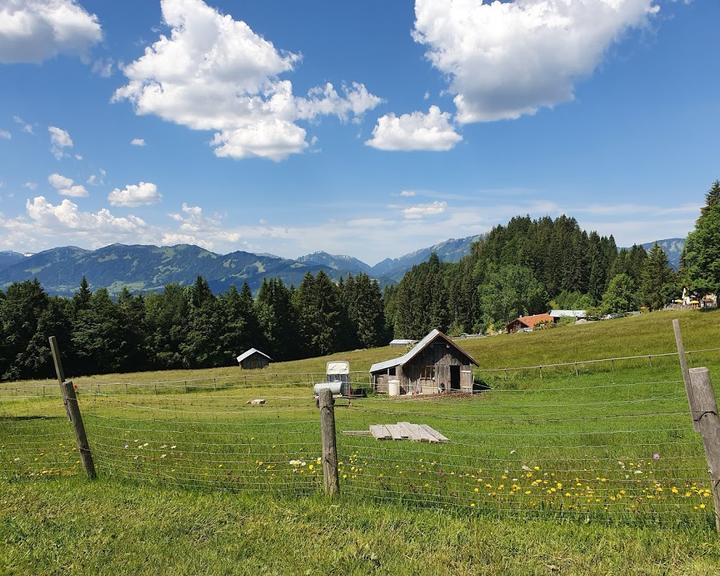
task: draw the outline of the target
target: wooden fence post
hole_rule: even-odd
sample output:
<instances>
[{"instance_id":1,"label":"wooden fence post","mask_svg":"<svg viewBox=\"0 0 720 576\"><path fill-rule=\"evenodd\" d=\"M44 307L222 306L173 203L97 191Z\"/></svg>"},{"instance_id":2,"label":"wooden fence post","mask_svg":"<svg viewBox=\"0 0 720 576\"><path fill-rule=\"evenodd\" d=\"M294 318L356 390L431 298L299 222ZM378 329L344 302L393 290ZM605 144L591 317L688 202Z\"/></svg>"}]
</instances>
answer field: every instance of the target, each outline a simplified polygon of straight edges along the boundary
<instances>
[{"instance_id":1,"label":"wooden fence post","mask_svg":"<svg viewBox=\"0 0 720 576\"><path fill-rule=\"evenodd\" d=\"M68 419L71 420L71 415L69 409L64 387L65 377L61 359L59 347L55 336L49 336L49 342L50 346L57 378L60 389L63 402Z\"/></svg>"},{"instance_id":2,"label":"wooden fence post","mask_svg":"<svg viewBox=\"0 0 720 576\"><path fill-rule=\"evenodd\" d=\"M88 476L91 480L96 478L96 473L93 460L79 406L76 393L72 381L67 381L62 385L64 386L66 403L70 414L70 418L74 428L77 445L83 465Z\"/></svg>"},{"instance_id":3,"label":"wooden fence post","mask_svg":"<svg viewBox=\"0 0 720 576\"><path fill-rule=\"evenodd\" d=\"M684 382L689 406L692 413L694 403L693 398L693 388L690 379L690 375L679 322L679 319L673 319L673 328L678 352L679 360ZM693 426L695 431L699 431L698 423L693 417Z\"/></svg>"},{"instance_id":4,"label":"wooden fence post","mask_svg":"<svg viewBox=\"0 0 720 576\"><path fill-rule=\"evenodd\" d=\"M711 486L714 503L714 511L716 530L720 533L720 418L708 368L693 368L689 370L691 383L693 391L691 410L693 421L703 438L704 448L711 479Z\"/></svg>"},{"instance_id":5,"label":"wooden fence post","mask_svg":"<svg viewBox=\"0 0 720 576\"><path fill-rule=\"evenodd\" d=\"M324 490L327 495L333 497L339 494L338 461L337 454L334 409L334 400L332 392L328 389L322 389L319 394L319 401L322 445L322 458L324 482Z\"/></svg>"}]
</instances>

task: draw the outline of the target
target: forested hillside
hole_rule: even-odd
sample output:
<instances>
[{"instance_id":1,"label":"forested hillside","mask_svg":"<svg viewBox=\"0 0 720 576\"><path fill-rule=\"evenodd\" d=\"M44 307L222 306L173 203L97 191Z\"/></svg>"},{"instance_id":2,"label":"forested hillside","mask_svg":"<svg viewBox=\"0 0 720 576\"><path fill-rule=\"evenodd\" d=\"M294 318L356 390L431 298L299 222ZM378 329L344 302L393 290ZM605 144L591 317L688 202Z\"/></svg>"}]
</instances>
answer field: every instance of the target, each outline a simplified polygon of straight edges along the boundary
<instances>
[{"instance_id":1,"label":"forested hillside","mask_svg":"<svg viewBox=\"0 0 720 576\"><path fill-rule=\"evenodd\" d=\"M237 355L251 347L259 348L279 360L321 355L339 350L382 345L388 340L379 285L364 274L335 284L323 271L315 275L307 274L297 289L288 288L280 279L265 280L254 300L247 283L239 291L233 287L217 296L201 276L189 288L170 283L161 293L132 294L126 289L114 300L105 288L92 292L84 279L72 298L49 296L37 280L16 283L0 294L0 321L3 337L0 341L0 380L49 377L52 373L48 337L57 335L68 374L93 374L158 369L211 367L233 365Z\"/></svg>"},{"instance_id":2,"label":"forested hillside","mask_svg":"<svg viewBox=\"0 0 720 576\"><path fill-rule=\"evenodd\" d=\"M546 312L549 307L583 309L594 308L606 312L621 312L636 309L643 304L652 310L661 307L677 292L677 279L661 249L655 246L649 254L640 246L618 250L613 236L604 237L581 230L575 219L564 216L554 219L548 217L534 220L527 216L514 218L505 226L498 226L474 245L471 254L454 264L444 264L434 257L409 271L397 286L386 289L386 313L396 335L418 338L434 327L440 327L453 333L476 332L500 328L519 315Z\"/></svg>"}]
</instances>

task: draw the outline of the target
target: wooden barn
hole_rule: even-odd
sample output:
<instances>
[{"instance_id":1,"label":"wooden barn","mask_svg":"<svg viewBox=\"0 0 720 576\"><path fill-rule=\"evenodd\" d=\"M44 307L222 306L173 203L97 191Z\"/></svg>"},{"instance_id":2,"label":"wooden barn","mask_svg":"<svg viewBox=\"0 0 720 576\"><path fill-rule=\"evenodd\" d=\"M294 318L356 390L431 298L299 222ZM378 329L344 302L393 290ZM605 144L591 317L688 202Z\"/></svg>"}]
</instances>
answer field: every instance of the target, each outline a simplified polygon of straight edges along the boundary
<instances>
[{"instance_id":1,"label":"wooden barn","mask_svg":"<svg viewBox=\"0 0 720 576\"><path fill-rule=\"evenodd\" d=\"M237 361L242 369L259 369L266 368L272 359L264 353L254 348L251 348L237 357Z\"/></svg>"},{"instance_id":2,"label":"wooden barn","mask_svg":"<svg viewBox=\"0 0 720 576\"><path fill-rule=\"evenodd\" d=\"M447 336L438 330L433 330L404 355L397 358L374 364L370 369L374 390L379 393L388 393L390 380L399 380L399 394L434 394L453 391L473 392L472 366L479 364Z\"/></svg>"}]
</instances>

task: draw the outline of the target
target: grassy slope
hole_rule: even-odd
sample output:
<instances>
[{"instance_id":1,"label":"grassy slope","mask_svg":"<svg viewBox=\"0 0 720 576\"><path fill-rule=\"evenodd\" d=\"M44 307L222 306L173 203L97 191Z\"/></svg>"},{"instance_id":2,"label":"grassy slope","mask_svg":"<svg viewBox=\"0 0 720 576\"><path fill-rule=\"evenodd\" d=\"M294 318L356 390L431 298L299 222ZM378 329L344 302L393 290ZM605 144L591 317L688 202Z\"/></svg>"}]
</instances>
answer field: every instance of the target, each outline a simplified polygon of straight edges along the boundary
<instances>
[{"instance_id":1,"label":"grassy slope","mask_svg":"<svg viewBox=\"0 0 720 576\"><path fill-rule=\"evenodd\" d=\"M632 574L709 574L720 570L720 544L707 523L688 521L673 529L597 522L511 519L469 514L467 508L458 512L408 509L393 504L379 505L348 496L330 507L318 497L258 496L174 487L162 481L153 486L108 479L89 484L76 477L29 481L19 476L17 480L0 480L0 573L152 574L258 573L555 574L607 574L622 571ZM580 326L567 326L541 333L470 340L461 343L486 367L529 365L612 356L668 352L674 348L669 314L660 313L637 318ZM563 373L497 383L499 391L490 395L479 413L475 402L400 403L405 414L415 412L446 430L452 424L454 437L476 438L474 419L485 416L484 431L502 430L502 423L493 423L494 415L505 416L509 407L502 387L531 389L524 419L512 424L545 434L564 431L543 418L550 407L563 401L562 392L551 392L550 387L611 384L624 394L635 393L637 381L678 379L676 363L670 359L650 366L616 366L615 372L586 374ZM169 402L176 410L233 409L249 423L261 413L242 412L243 401L259 392L240 390L151 396L143 402L157 407ZM718 343L720 313L681 315L687 349L712 348ZM127 380L134 382L240 374L237 369L116 375L85 379L85 383ZM378 398L354 410L338 411L339 429L360 429L388 408ZM0 411L12 414L61 416L61 408L54 399L0 402ZM112 443L111 431L100 437L101 417L128 418L110 405L88 397L90 434L98 441ZM278 418L278 430L287 414L313 422L304 443L314 448L316 415L308 401L275 408L265 414ZM387 455L407 467L430 446L399 443L385 447ZM398 353L397 349L379 349L334 355L351 360L355 370ZM322 372L326 358L273 365L275 373ZM682 387L667 389L642 387L641 394L665 394L660 400L672 408L683 407ZM340 436L340 450L375 450L374 442ZM509 452L500 441L471 449L490 457ZM459 443L444 447L460 466L469 459ZM720 354L696 358L718 375ZM66 424L61 419L37 421L46 430L66 430ZM101 469L112 464L116 455L109 448L99 456ZM302 398L305 390L282 389L267 393ZM591 391L582 398L589 404L605 397L604 390ZM546 450L543 463L565 457L565 451ZM150 426L135 431L159 445L163 436L153 437ZM0 417L0 445L13 439ZM222 431L224 423L213 416L203 426ZM661 425L687 424L684 413ZM690 431L671 441L697 442ZM665 451L658 467L672 465ZM10 468L12 459L4 460L0 449L0 465ZM76 458L69 447L64 466ZM166 461L147 462L161 469ZM196 472L203 456L191 464ZM151 427L160 427L156 414ZM22 421L32 431L33 421ZM435 411L434 421L426 414Z\"/></svg>"},{"instance_id":2,"label":"grassy slope","mask_svg":"<svg viewBox=\"0 0 720 576\"><path fill-rule=\"evenodd\" d=\"M671 320L679 317L684 333L685 346L688 350L720 347L720 310L706 313L692 312L658 312L644 316L578 325L565 325L549 330L528 334L501 335L493 337L459 340L460 345L478 360L481 368L513 367L643 354L673 352L675 348ZM324 374L326 361L335 359L350 360L352 371L367 372L372 363L404 354L404 348L384 347L371 349L342 352L323 357L276 363L263 371L264 375L281 374L303 374L313 373L320 377ZM235 366L209 369L155 371L126 374L111 374L73 379L78 385L111 382L142 382L224 378L240 378L240 370ZM242 374L252 379L260 376L255 370Z\"/></svg>"},{"instance_id":3,"label":"grassy slope","mask_svg":"<svg viewBox=\"0 0 720 576\"><path fill-rule=\"evenodd\" d=\"M380 507L342 503L331 505L319 499L287 500L167 489L159 490L102 481L89 484L76 479L59 482L5 485L0 500L0 572L4 574L183 575L210 574L403 574L604 575L608 574L704 576L717 573L720 562L720 543L714 534L559 523L548 521L516 522L458 516L446 512L412 511L393 506Z\"/></svg>"}]
</instances>

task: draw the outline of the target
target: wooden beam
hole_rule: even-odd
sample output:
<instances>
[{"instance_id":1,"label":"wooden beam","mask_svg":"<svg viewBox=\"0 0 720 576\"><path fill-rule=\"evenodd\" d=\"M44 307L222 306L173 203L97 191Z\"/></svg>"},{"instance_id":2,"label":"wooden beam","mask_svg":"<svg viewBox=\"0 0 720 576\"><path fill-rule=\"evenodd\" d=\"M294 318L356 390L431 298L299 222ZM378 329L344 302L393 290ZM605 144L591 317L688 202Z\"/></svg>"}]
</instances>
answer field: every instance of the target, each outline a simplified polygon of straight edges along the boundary
<instances>
[{"instance_id":1,"label":"wooden beam","mask_svg":"<svg viewBox=\"0 0 720 576\"><path fill-rule=\"evenodd\" d=\"M694 368L689 370L691 383L693 391L693 405L691 409L694 421L703 439L704 448L710 475L714 506L714 512L716 529L720 534L720 419L717 404L708 369L704 368Z\"/></svg>"},{"instance_id":2,"label":"wooden beam","mask_svg":"<svg viewBox=\"0 0 720 576\"><path fill-rule=\"evenodd\" d=\"M678 319L672 319L673 327L680 365L686 392L686 394L693 419L693 426L695 431L699 431L696 415L692 413L694 404L693 397L693 388L691 384L689 369L681 332L680 324Z\"/></svg>"},{"instance_id":3,"label":"wooden beam","mask_svg":"<svg viewBox=\"0 0 720 576\"><path fill-rule=\"evenodd\" d=\"M334 400L332 392L328 388L320 390L319 397L320 416L321 426L322 456L324 483L325 493L331 497L336 497L339 493L338 460L337 456L336 437L334 410Z\"/></svg>"},{"instance_id":4,"label":"wooden beam","mask_svg":"<svg viewBox=\"0 0 720 576\"><path fill-rule=\"evenodd\" d=\"M92 456L75 390L72 381L67 381L62 384L65 391L64 395L67 408L74 428L78 450L80 454L83 465L88 476L91 480L96 478L96 473Z\"/></svg>"}]
</instances>

